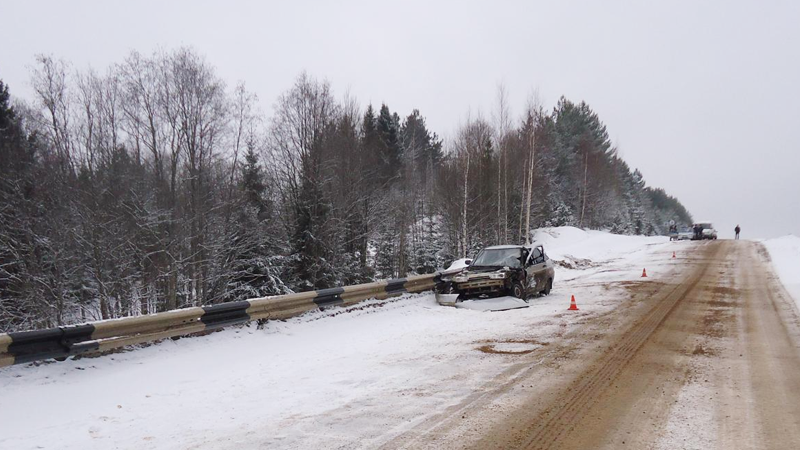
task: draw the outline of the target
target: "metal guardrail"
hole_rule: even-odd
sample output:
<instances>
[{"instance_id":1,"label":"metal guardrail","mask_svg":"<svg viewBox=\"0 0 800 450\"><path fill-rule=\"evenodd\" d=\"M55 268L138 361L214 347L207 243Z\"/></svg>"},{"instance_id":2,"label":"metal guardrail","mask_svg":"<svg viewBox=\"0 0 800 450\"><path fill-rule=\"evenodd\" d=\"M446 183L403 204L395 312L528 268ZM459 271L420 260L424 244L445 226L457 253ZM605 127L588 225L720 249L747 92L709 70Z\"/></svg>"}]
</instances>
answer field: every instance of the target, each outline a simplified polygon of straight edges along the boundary
<instances>
[{"instance_id":1,"label":"metal guardrail","mask_svg":"<svg viewBox=\"0 0 800 450\"><path fill-rule=\"evenodd\" d=\"M0 367L54 358L64 358L77 355L99 353L121 347L207 331L260 319L286 319L309 311L331 306L350 305L371 298L382 299L407 293L423 292L434 288L439 273L434 273L371 283L234 302L201 307L194 307L135 317L129 317L47 329L0 334Z\"/></svg>"}]
</instances>

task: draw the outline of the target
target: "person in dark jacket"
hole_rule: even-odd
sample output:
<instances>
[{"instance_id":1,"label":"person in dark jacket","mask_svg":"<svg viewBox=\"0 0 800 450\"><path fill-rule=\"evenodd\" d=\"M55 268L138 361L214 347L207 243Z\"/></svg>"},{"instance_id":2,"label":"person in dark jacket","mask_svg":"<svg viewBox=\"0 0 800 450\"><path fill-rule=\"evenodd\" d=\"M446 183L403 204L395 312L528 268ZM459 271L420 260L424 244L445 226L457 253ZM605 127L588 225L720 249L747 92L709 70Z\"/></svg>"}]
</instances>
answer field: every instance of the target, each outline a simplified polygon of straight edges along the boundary
<instances>
[{"instance_id":1,"label":"person in dark jacket","mask_svg":"<svg viewBox=\"0 0 800 450\"><path fill-rule=\"evenodd\" d=\"M735 228L735 239L738 240L739 238L740 233L741 229L739 225L737 223L737 226Z\"/></svg>"}]
</instances>

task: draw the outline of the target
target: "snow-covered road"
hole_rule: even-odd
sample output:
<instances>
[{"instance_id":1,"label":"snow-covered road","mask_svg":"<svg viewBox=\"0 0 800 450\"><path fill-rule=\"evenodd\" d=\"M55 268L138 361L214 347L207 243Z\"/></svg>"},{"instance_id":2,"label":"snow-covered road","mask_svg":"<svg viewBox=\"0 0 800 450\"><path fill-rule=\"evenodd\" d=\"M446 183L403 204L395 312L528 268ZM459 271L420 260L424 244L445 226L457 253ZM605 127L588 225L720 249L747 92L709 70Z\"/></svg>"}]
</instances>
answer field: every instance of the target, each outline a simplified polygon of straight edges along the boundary
<instances>
[{"instance_id":1,"label":"snow-covered road","mask_svg":"<svg viewBox=\"0 0 800 450\"><path fill-rule=\"evenodd\" d=\"M0 370L0 448L18 449L123 448L181 449L290 448L372 448L381 446L480 392L502 372L514 370L515 356L537 349L612 310L628 298L625 284L639 280L643 267L653 281L668 280L695 243L671 243L664 237L629 237L564 228L541 231L537 236L553 259L564 262L557 270L555 286L551 296L532 299L530 308L498 312L486 312L440 307L431 294L409 295L387 301L368 301L352 307L313 312L284 322L269 322L262 330L252 326L225 330L208 336L163 342L149 347L105 357ZM571 294L576 296L580 312L566 312Z\"/></svg>"}]
</instances>

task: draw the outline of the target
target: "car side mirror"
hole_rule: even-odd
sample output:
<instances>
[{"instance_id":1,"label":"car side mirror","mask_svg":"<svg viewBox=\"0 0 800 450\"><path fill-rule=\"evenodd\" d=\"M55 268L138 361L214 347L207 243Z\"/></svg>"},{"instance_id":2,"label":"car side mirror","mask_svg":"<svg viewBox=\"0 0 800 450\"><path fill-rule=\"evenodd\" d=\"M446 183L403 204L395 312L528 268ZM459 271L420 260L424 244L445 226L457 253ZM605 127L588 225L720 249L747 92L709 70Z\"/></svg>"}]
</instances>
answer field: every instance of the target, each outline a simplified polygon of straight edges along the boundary
<instances>
[{"instance_id":1,"label":"car side mirror","mask_svg":"<svg viewBox=\"0 0 800 450\"><path fill-rule=\"evenodd\" d=\"M466 261L465 259L465 263L466 265L470 265L472 264L472 260L471 259L467 259Z\"/></svg>"}]
</instances>

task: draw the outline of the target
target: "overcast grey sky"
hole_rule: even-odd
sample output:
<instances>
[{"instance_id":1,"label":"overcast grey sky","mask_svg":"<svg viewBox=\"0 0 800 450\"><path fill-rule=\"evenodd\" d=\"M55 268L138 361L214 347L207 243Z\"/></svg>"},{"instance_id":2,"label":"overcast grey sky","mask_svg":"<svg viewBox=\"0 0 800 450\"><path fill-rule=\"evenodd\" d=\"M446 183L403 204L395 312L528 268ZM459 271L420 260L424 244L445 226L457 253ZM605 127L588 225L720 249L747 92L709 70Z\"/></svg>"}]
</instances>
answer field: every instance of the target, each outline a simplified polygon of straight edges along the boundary
<instances>
[{"instance_id":1,"label":"overcast grey sky","mask_svg":"<svg viewBox=\"0 0 800 450\"><path fill-rule=\"evenodd\" d=\"M262 108L268 115L276 98L302 70L330 81L337 95L348 91L363 104L384 102L404 116L417 107L440 136L449 136L469 112L490 117L498 83L506 84L516 113L521 110L528 94L535 88L549 109L562 94L574 101L585 100L600 115L626 162L642 171L649 185L664 188L683 202L696 219L715 221L721 237L730 237L737 222L743 226L743 237L773 237L790 233L800 235L800 31L800 2L680 1L658 2L610 1L492 2L365 2L107 1L5 1L1 8L0 75L16 97L32 98L27 76L35 54L44 53L70 61L76 69L104 69L134 49L148 54L159 47L169 49L188 44L205 56L232 88L239 79L260 96Z\"/></svg>"}]
</instances>

